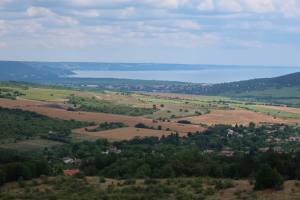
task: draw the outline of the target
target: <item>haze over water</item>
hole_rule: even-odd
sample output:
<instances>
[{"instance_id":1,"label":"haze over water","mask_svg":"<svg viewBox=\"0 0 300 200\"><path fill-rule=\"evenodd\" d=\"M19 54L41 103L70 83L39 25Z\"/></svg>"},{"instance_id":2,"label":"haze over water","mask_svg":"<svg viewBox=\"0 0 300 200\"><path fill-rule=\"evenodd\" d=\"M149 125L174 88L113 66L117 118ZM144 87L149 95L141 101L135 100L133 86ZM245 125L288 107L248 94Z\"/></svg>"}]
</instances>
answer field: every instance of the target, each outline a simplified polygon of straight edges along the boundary
<instances>
[{"instance_id":1,"label":"haze over water","mask_svg":"<svg viewBox=\"0 0 300 200\"><path fill-rule=\"evenodd\" d=\"M179 82L206 83L218 83L238 81L251 79L258 78L269 78L283 75L298 72L300 72L300 67L239 67L235 66L229 67L219 66L221 67L203 68L199 68L199 70L160 70L136 71L138 70L131 71L109 70L77 70L73 72L76 74L71 77L86 78L110 78L129 79L152 80L181 81Z\"/></svg>"}]
</instances>

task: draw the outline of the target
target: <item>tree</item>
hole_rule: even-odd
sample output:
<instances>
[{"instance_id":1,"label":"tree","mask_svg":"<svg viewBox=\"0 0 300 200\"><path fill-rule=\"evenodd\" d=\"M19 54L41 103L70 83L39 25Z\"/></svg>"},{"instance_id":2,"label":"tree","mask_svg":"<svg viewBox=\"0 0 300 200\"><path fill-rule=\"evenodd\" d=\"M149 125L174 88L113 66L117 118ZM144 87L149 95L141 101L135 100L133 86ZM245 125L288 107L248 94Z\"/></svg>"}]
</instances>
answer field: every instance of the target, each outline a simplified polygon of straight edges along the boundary
<instances>
[{"instance_id":1,"label":"tree","mask_svg":"<svg viewBox=\"0 0 300 200\"><path fill-rule=\"evenodd\" d=\"M272 169L269 165L265 164L260 167L256 177L255 188L257 190L261 190L271 188L277 189L281 189L282 188L283 180L282 176L280 175L276 169Z\"/></svg>"},{"instance_id":2,"label":"tree","mask_svg":"<svg viewBox=\"0 0 300 200\"><path fill-rule=\"evenodd\" d=\"M5 174L2 169L1 171L0 169L0 186L4 184L5 182Z\"/></svg>"}]
</instances>

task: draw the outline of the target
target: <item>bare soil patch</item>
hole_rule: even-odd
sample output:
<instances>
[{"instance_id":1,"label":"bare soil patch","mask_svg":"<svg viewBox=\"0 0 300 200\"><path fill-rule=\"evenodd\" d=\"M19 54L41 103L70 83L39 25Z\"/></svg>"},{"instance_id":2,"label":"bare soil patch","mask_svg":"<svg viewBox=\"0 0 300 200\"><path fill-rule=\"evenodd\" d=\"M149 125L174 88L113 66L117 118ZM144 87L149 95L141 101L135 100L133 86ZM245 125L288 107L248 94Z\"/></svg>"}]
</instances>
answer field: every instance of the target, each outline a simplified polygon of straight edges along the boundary
<instances>
[{"instance_id":1,"label":"bare soil patch","mask_svg":"<svg viewBox=\"0 0 300 200\"><path fill-rule=\"evenodd\" d=\"M285 119L275 118L272 116L266 115L264 114L251 111L238 109L240 110L215 110L210 113L205 115L197 116L182 118L182 119L191 121L194 124L205 124L209 125L222 124L231 124L229 125L240 124L246 125L251 122L258 123L296 123L300 122L300 120L294 119Z\"/></svg>"}]
</instances>

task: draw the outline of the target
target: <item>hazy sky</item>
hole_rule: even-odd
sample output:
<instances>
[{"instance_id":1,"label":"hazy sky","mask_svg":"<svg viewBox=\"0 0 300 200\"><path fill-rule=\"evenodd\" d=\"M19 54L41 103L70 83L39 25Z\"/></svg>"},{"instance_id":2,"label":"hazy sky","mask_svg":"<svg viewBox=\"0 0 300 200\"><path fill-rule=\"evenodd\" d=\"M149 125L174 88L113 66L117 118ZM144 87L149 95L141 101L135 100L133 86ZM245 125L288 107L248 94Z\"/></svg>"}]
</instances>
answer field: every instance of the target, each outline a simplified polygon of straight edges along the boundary
<instances>
[{"instance_id":1,"label":"hazy sky","mask_svg":"<svg viewBox=\"0 0 300 200\"><path fill-rule=\"evenodd\" d=\"M0 0L0 59L4 60L95 61L128 62L144 62L191 63L265 65L300 65L300 0Z\"/></svg>"}]
</instances>

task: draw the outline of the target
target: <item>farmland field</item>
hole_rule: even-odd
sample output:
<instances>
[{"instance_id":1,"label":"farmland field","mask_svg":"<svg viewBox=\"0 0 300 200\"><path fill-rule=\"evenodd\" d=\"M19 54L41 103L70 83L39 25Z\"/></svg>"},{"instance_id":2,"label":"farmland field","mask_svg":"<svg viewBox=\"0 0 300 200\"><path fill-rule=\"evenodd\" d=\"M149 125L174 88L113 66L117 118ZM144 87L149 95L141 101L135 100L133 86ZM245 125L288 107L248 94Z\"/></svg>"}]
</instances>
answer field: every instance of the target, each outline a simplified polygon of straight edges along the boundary
<instances>
[{"instance_id":1,"label":"farmland field","mask_svg":"<svg viewBox=\"0 0 300 200\"><path fill-rule=\"evenodd\" d=\"M250 122L259 123L299 123L300 121L300 120L296 119L285 119L277 118L263 114L251 111L245 110L240 110L242 109L238 110L215 110L208 114L200 116L188 117L180 119L183 120L188 120L192 122L194 124L205 124L209 125L222 124L232 124L230 125L238 124L248 125Z\"/></svg>"},{"instance_id":2,"label":"farmland field","mask_svg":"<svg viewBox=\"0 0 300 200\"><path fill-rule=\"evenodd\" d=\"M166 93L137 93L102 91L81 91L68 89L24 86L16 85L3 85L2 88L11 88L25 94L16 100L6 99L0 99L0 106L11 108L18 108L39 113L50 117L68 120L72 119L81 121L98 123L107 122L121 122L130 127L119 130L109 130L104 135L108 138L116 139L119 135L121 140L131 138L138 136L149 136L153 133L153 136L168 134L171 132L176 132L183 134L205 130L202 125L225 124L249 124L250 122L261 123L300 123L300 118L299 109L282 106L273 106L260 103L243 101L231 99L227 97L206 96ZM95 111L89 110L89 112L79 109L77 103L70 104L69 100L70 96L84 102L95 102ZM138 132L134 127L137 123L142 123L155 130L146 129ZM130 109L134 109L142 115L144 108L146 111L143 116L130 116ZM128 111L122 112L122 115L116 114L111 109L119 107ZM181 120L188 120L193 124L186 124L176 123ZM155 111L152 113L146 113L151 109ZM90 133L83 136L90 137ZM98 112L97 105L101 108ZM129 132L133 133L130 136ZM101 112L102 109L105 113Z\"/></svg>"},{"instance_id":3,"label":"farmland field","mask_svg":"<svg viewBox=\"0 0 300 200\"><path fill-rule=\"evenodd\" d=\"M173 132L170 131L162 130L145 129L130 127L125 127L127 128L122 128L110 130L93 132L89 132L84 129L85 128L77 129L73 130L73 134L78 137L78 136L91 138L98 139L104 138L112 140L128 140L132 139L136 137L152 137L150 136L156 137L160 137L169 135ZM184 136L188 134L184 133L183 133L179 136Z\"/></svg>"}]
</instances>

